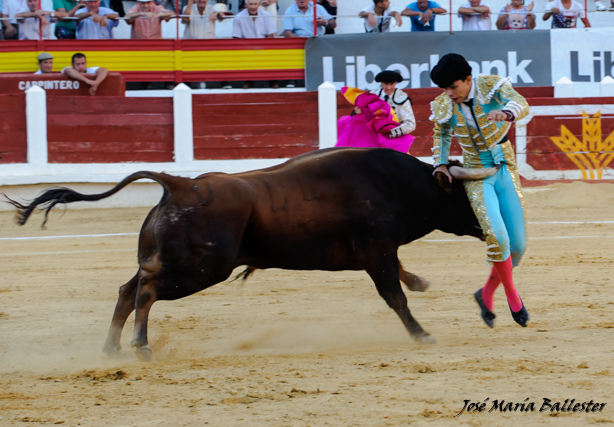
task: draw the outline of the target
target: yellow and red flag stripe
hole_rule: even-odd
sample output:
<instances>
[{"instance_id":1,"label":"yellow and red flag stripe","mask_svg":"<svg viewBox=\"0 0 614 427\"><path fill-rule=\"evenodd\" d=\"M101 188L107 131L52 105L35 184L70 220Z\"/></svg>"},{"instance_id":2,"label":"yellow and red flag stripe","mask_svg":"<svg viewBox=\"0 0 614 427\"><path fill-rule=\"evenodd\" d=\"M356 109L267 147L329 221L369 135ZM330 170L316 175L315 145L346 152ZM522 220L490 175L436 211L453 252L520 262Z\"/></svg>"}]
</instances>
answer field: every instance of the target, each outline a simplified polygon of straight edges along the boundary
<instances>
[{"instance_id":1,"label":"yellow and red flag stripe","mask_svg":"<svg viewBox=\"0 0 614 427\"><path fill-rule=\"evenodd\" d=\"M87 55L88 66L101 66L124 75L127 81L197 81L279 79L303 79L305 66L304 49L306 39L302 38L285 39L281 38L271 39L231 39L185 40L164 39L158 40L54 40L32 41L5 41L0 44L0 73L35 72L38 68L36 57L42 50L55 56L53 70L59 72L63 68L70 65L71 56L78 51Z\"/></svg>"}]
</instances>

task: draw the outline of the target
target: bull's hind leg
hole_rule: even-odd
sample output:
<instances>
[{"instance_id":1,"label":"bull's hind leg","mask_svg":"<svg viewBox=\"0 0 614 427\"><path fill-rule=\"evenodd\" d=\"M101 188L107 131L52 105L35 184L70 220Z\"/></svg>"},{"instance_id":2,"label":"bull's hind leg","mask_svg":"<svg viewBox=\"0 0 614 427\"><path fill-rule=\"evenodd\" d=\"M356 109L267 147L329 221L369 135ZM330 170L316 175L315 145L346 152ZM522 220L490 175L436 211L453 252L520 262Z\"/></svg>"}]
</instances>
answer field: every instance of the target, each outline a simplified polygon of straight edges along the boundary
<instances>
[{"instance_id":1,"label":"bull's hind leg","mask_svg":"<svg viewBox=\"0 0 614 427\"><path fill-rule=\"evenodd\" d=\"M401 319L406 328L410 334L416 341L426 343L434 343L435 341L430 334L425 331L413 317L407 305L407 300L405 295L402 290L399 279L399 263L396 257L385 256L380 263L369 268L367 272L373 280L380 295L385 300L389 307L393 309Z\"/></svg>"},{"instance_id":2,"label":"bull's hind leg","mask_svg":"<svg viewBox=\"0 0 614 427\"><path fill-rule=\"evenodd\" d=\"M108 335L103 348L103 352L111 356L118 353L121 349L120 339L123 328L128 317L135 308L136 291L137 287L139 274L137 273L131 280L119 288L119 294Z\"/></svg>"},{"instance_id":3,"label":"bull's hind leg","mask_svg":"<svg viewBox=\"0 0 614 427\"><path fill-rule=\"evenodd\" d=\"M404 270L403 266L399 262L399 275L400 279L406 286L410 291L419 292L424 292L430 285L430 281L426 279Z\"/></svg>"}]
</instances>

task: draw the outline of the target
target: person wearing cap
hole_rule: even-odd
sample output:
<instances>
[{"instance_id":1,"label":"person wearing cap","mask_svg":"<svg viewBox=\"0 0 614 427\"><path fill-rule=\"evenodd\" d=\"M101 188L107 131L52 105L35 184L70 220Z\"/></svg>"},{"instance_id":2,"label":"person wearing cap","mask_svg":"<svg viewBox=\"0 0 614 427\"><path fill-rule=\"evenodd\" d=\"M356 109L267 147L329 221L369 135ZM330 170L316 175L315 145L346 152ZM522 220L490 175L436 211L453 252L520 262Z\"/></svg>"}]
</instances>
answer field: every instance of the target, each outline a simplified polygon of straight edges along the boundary
<instances>
[{"instance_id":1,"label":"person wearing cap","mask_svg":"<svg viewBox=\"0 0 614 427\"><path fill-rule=\"evenodd\" d=\"M185 25L184 36L185 39L208 39L215 38L215 28L216 20L220 22L224 19L227 9L226 5L222 4L209 4L207 0L188 0L187 4L184 8L182 21Z\"/></svg>"},{"instance_id":2,"label":"person wearing cap","mask_svg":"<svg viewBox=\"0 0 614 427\"><path fill-rule=\"evenodd\" d=\"M475 292L474 297L479 305L484 322L490 327L494 327L493 296L496 289L502 282L513 319L525 328L530 316L514 285L512 268L518 264L526 248L526 241L522 191L516 165L514 149L508 139L508 132L513 122L528 116L529 106L524 97L513 89L509 79L494 75L481 75L474 79L471 73L471 67L463 56L451 53L442 57L431 73L431 80L445 91L431 103L432 114L429 119L434 122L433 145L434 175L438 175L437 180L451 182L452 178L447 168L452 136L456 136L463 153L464 168L492 168L497 173L484 179L464 181L464 187L485 236L487 247L486 260L492 269L484 287Z\"/></svg>"},{"instance_id":3,"label":"person wearing cap","mask_svg":"<svg viewBox=\"0 0 614 427\"><path fill-rule=\"evenodd\" d=\"M337 123L337 140L336 147L372 147L387 148L406 153L408 152L414 139L412 135L406 135L391 137L391 130L398 128L400 124L394 111L389 104L375 93L351 87L344 87L340 89L345 99L354 106L354 110L350 116L341 116Z\"/></svg>"},{"instance_id":4,"label":"person wearing cap","mask_svg":"<svg viewBox=\"0 0 614 427\"><path fill-rule=\"evenodd\" d=\"M56 17L64 17L66 14L59 12L56 14L50 5L43 5L42 9L39 6L39 0L27 0L23 3L22 7L15 16L19 22L19 40L40 40L40 29L42 26L42 39L50 39L50 23L57 21Z\"/></svg>"},{"instance_id":5,"label":"person wearing cap","mask_svg":"<svg viewBox=\"0 0 614 427\"><path fill-rule=\"evenodd\" d=\"M46 52L42 52L37 58L39 66L39 70L33 74L47 74L52 73L53 63L54 56Z\"/></svg>"},{"instance_id":6,"label":"person wearing cap","mask_svg":"<svg viewBox=\"0 0 614 427\"><path fill-rule=\"evenodd\" d=\"M126 23L131 26L131 39L162 39L162 33L161 22L164 21L168 22L173 15L173 12L164 8L163 6L155 4L152 0L137 0L137 4L130 8L125 15Z\"/></svg>"},{"instance_id":7,"label":"person wearing cap","mask_svg":"<svg viewBox=\"0 0 614 427\"><path fill-rule=\"evenodd\" d=\"M390 138L396 138L409 134L416 129L416 122L409 96L403 90L395 88L397 84L404 80L400 73L390 70L385 70L376 75L374 80L382 85L380 87L372 91L389 104L394 111L399 121L400 125L390 131Z\"/></svg>"},{"instance_id":8,"label":"person wearing cap","mask_svg":"<svg viewBox=\"0 0 614 427\"><path fill-rule=\"evenodd\" d=\"M84 83L90 86L89 91L91 95L95 95L96 91L99 86L106 78L108 74L108 69L101 67L88 67L86 56L82 53L75 53L72 57L71 62L72 66L63 68L61 72L66 76ZM95 76L92 80L91 76Z\"/></svg>"},{"instance_id":9,"label":"person wearing cap","mask_svg":"<svg viewBox=\"0 0 614 427\"><path fill-rule=\"evenodd\" d=\"M100 6L100 0L85 0L85 6L75 12L75 16L78 20L76 35L76 39L90 39L94 40L107 39L113 39L113 28L118 25L119 14L110 8Z\"/></svg>"}]
</instances>

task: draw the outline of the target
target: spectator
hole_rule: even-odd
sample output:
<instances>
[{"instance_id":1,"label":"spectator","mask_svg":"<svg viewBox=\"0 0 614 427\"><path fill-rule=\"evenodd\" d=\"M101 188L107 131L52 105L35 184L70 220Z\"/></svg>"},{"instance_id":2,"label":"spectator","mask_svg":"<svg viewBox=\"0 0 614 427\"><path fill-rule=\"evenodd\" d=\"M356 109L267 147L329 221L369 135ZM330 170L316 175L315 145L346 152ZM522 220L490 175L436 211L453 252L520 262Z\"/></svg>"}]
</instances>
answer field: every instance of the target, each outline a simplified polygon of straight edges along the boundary
<instances>
[{"instance_id":1,"label":"spectator","mask_svg":"<svg viewBox=\"0 0 614 427\"><path fill-rule=\"evenodd\" d=\"M246 9L238 13L234 19L232 37L235 38L271 38L275 36L276 32L276 26L270 14L259 8L262 0L245 0Z\"/></svg>"},{"instance_id":2,"label":"spectator","mask_svg":"<svg viewBox=\"0 0 614 427\"><path fill-rule=\"evenodd\" d=\"M98 67L88 67L86 57L83 53L75 53L72 57L71 61L72 67L65 67L61 72L66 76L89 85L90 87L89 91L91 95L94 95L99 86L108 75L108 71L106 68Z\"/></svg>"},{"instance_id":3,"label":"spectator","mask_svg":"<svg viewBox=\"0 0 614 427\"><path fill-rule=\"evenodd\" d=\"M16 15L20 22L19 27L19 40L40 40L40 29L42 26L43 39L50 39L50 21L51 19L55 20L56 14L52 8L48 5L43 6L43 8L38 8L39 0L26 0L23 5L23 6ZM58 12L59 16L65 16L64 13Z\"/></svg>"},{"instance_id":4,"label":"spectator","mask_svg":"<svg viewBox=\"0 0 614 427\"><path fill-rule=\"evenodd\" d=\"M318 0L317 3L318 4L325 8L326 11L332 16L335 21L335 26L336 24L337 6L337 1L335 0ZM332 28L326 27L325 34L334 34L335 32L334 28Z\"/></svg>"},{"instance_id":5,"label":"spectator","mask_svg":"<svg viewBox=\"0 0 614 427\"><path fill-rule=\"evenodd\" d=\"M39 68L40 69L33 74L47 74L52 73L53 63L54 56L46 52L43 52L37 57Z\"/></svg>"},{"instance_id":6,"label":"spectator","mask_svg":"<svg viewBox=\"0 0 614 427\"><path fill-rule=\"evenodd\" d=\"M500 10L496 25L499 30L522 29L534 29L536 25L534 14L530 13L535 5L533 1L527 6L524 5L524 0L511 0L511 4L507 4Z\"/></svg>"},{"instance_id":7,"label":"spectator","mask_svg":"<svg viewBox=\"0 0 614 427\"><path fill-rule=\"evenodd\" d=\"M19 36L19 24L16 18L16 14L22 9L24 2L23 0L2 0L0 17L9 19L2 20L2 25L4 29L4 38L7 40L17 40Z\"/></svg>"},{"instance_id":8,"label":"spectator","mask_svg":"<svg viewBox=\"0 0 614 427\"><path fill-rule=\"evenodd\" d=\"M601 11L606 11L607 9L607 8L601 1L597 0L595 3L596 10ZM610 3L612 3L612 8L614 8L614 1Z\"/></svg>"},{"instance_id":9,"label":"spectator","mask_svg":"<svg viewBox=\"0 0 614 427\"><path fill-rule=\"evenodd\" d=\"M390 0L373 0L374 4L364 9L359 13L359 17L364 18L364 25L366 33L381 33L390 31L391 16L394 18L398 27L402 27L402 18L399 13L390 9Z\"/></svg>"},{"instance_id":10,"label":"spectator","mask_svg":"<svg viewBox=\"0 0 614 427\"><path fill-rule=\"evenodd\" d=\"M462 18L462 31L480 31L491 30L490 6L484 3L481 3L481 0L469 0L469 2L462 5L461 6L458 11L458 16Z\"/></svg>"},{"instance_id":11,"label":"spectator","mask_svg":"<svg viewBox=\"0 0 614 427\"><path fill-rule=\"evenodd\" d=\"M73 19L60 19L56 24L54 33L57 39L76 39L76 21ZM74 17L76 11L84 6L82 3L78 3L74 0L53 0L53 8L57 14L61 13L66 14L65 17Z\"/></svg>"},{"instance_id":12,"label":"spectator","mask_svg":"<svg viewBox=\"0 0 614 427\"><path fill-rule=\"evenodd\" d=\"M161 23L163 20L168 22L174 14L162 6L156 4L151 0L137 0L137 4L128 10L126 16L126 23L131 26L131 39L162 39L162 30Z\"/></svg>"},{"instance_id":13,"label":"spectator","mask_svg":"<svg viewBox=\"0 0 614 427\"><path fill-rule=\"evenodd\" d=\"M113 39L112 29L118 25L117 17L119 17L118 13L111 9L100 6L100 0L86 0L85 7L76 11L74 15L78 18L77 31L77 39L92 39L96 40L103 39Z\"/></svg>"},{"instance_id":14,"label":"spectator","mask_svg":"<svg viewBox=\"0 0 614 427\"><path fill-rule=\"evenodd\" d=\"M314 30L313 19L314 13L313 9L314 5L310 0L295 0L295 3L286 9L284 20L284 30L283 35L286 37L314 37ZM317 18L316 22L317 26L317 35L321 35L325 33L325 28L335 29L336 25L336 20L328 13L324 7L316 4Z\"/></svg>"},{"instance_id":15,"label":"spectator","mask_svg":"<svg viewBox=\"0 0 614 427\"><path fill-rule=\"evenodd\" d=\"M583 6L578 2L571 0L557 0L547 3L543 17L544 22L545 21L552 17L552 21L551 28L576 28L577 24L577 18L579 17L586 28L591 26L585 13Z\"/></svg>"},{"instance_id":16,"label":"spectator","mask_svg":"<svg viewBox=\"0 0 614 427\"><path fill-rule=\"evenodd\" d=\"M261 0L245 0L246 9L237 14L233 23L233 30L232 34L233 38L273 38L276 34L276 27L270 14L259 8L261 4ZM245 89L254 87L253 81L246 81L243 87ZM279 87L278 81L270 81L271 87Z\"/></svg>"},{"instance_id":17,"label":"spectator","mask_svg":"<svg viewBox=\"0 0 614 427\"><path fill-rule=\"evenodd\" d=\"M411 3L402 11L401 15L410 17L412 28L411 26L411 31L434 31L435 23L435 14L445 14L447 11L434 1L426 0L418 0L418 1Z\"/></svg>"},{"instance_id":18,"label":"spectator","mask_svg":"<svg viewBox=\"0 0 614 427\"><path fill-rule=\"evenodd\" d=\"M410 133L416 129L416 122L415 118L409 97L404 91L396 88L397 83L403 82L403 78L400 73L390 70L385 70L375 76L375 81L381 83L381 87L372 91L375 94L388 103L395 114L400 124L398 127L390 130L390 138L397 138Z\"/></svg>"},{"instance_id":19,"label":"spectator","mask_svg":"<svg viewBox=\"0 0 614 427\"><path fill-rule=\"evenodd\" d=\"M187 17L183 17L181 22L185 24L184 39L208 39L215 38L215 24L216 20L221 22L224 15L216 9L214 5L208 4L208 0L188 0L188 3L183 10L183 15L190 15Z\"/></svg>"}]
</instances>

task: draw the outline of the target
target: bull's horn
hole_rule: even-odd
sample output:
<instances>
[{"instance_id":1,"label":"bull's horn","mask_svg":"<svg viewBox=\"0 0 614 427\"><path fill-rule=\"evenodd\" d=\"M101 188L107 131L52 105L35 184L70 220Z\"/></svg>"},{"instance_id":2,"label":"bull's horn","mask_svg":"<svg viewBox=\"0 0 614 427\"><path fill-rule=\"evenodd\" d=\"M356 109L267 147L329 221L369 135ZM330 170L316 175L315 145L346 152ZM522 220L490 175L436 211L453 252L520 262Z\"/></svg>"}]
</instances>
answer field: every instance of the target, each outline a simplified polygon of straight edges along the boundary
<instances>
[{"instance_id":1,"label":"bull's horn","mask_svg":"<svg viewBox=\"0 0 614 427\"><path fill-rule=\"evenodd\" d=\"M484 179L493 175L499 170L499 167L479 168L472 169L456 166L449 167L449 171L453 178L461 180L477 180Z\"/></svg>"}]
</instances>

